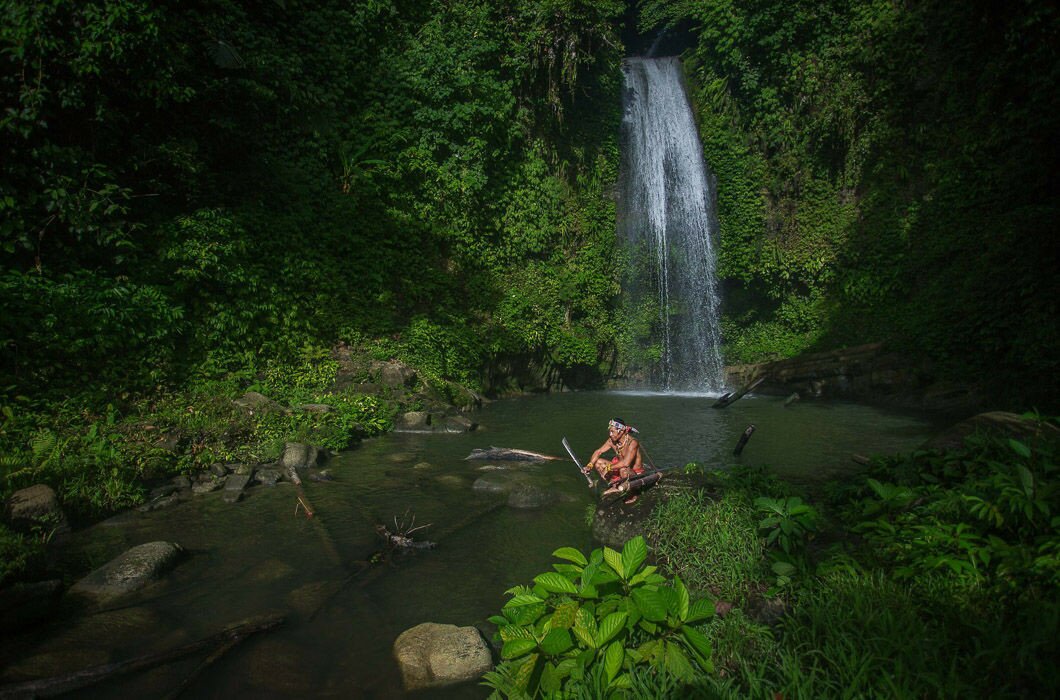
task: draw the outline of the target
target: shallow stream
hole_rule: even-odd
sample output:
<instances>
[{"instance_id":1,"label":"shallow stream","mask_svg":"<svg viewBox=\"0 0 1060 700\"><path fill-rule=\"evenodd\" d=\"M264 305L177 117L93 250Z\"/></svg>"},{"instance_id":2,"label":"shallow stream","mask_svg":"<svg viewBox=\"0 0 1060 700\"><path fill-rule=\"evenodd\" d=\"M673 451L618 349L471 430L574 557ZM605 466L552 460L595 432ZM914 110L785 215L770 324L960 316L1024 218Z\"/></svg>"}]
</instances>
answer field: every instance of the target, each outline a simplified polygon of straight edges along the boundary
<instances>
[{"instance_id":1,"label":"shallow stream","mask_svg":"<svg viewBox=\"0 0 1060 700\"><path fill-rule=\"evenodd\" d=\"M402 697L401 682L390 648L399 633L423 621L479 626L505 602L504 590L550 568L552 551L565 544L587 550L592 544L586 519L595 500L570 459L538 464L464 461L472 449L496 445L565 456L559 440L566 435L583 462L605 438L608 418L619 416L638 428L649 456L661 468L694 461L714 466L739 463L765 465L786 478L809 483L856 470L851 454L890 453L912 449L935 431L930 418L849 403L803 401L785 409L782 398L748 396L723 410L711 409L712 397L613 392L542 395L494 402L475 414L483 428L470 434L391 434L331 459L335 482L304 485L317 517L309 520L296 511L296 491L290 484L252 488L241 503L225 505L219 491L152 513L130 512L75 535L66 550L85 566L98 566L133 545L160 539L178 542L191 553L165 580L111 611L62 626L62 631L19 651L14 668L28 672L48 655L65 654L71 664L91 665L174 647L265 611L287 614L284 627L243 643L199 676L183 697ZM160 697L179 685L200 659L192 658L78 693L83 697ZM523 511L505 505L505 497L472 490L477 477L512 468L555 494L555 503ZM439 547L372 565L366 563L382 544L373 526L413 520L422 538L437 541ZM432 697L485 697L487 689L473 685L428 694ZM732 449L749 423L758 427L738 461Z\"/></svg>"}]
</instances>

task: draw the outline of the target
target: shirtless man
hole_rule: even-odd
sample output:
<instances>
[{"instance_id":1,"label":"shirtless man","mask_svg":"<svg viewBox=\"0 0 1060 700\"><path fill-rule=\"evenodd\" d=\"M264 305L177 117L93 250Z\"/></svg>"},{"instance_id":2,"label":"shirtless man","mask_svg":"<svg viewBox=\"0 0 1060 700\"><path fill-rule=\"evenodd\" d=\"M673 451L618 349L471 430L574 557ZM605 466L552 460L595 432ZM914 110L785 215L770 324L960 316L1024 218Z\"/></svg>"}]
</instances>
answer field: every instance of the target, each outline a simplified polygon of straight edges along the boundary
<instances>
[{"instance_id":1,"label":"shirtless man","mask_svg":"<svg viewBox=\"0 0 1060 700\"><path fill-rule=\"evenodd\" d=\"M613 486L635 474L643 473L643 457L638 440L632 435L638 432L619 418L613 418L608 425L609 438L593 454L583 471L586 475L595 470L605 482L609 482ZM614 455L609 461L601 456L609 451L613 451ZM631 503L636 500L636 496L631 496L626 502Z\"/></svg>"}]
</instances>

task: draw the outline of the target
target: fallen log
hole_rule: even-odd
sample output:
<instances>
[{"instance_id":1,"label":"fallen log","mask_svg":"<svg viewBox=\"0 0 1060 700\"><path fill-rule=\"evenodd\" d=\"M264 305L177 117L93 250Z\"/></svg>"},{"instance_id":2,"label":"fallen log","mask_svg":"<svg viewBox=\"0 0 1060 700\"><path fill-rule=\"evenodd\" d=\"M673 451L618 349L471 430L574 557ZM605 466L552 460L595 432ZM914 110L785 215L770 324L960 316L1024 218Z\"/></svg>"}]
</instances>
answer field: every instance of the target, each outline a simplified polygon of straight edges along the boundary
<instances>
[{"instance_id":1,"label":"fallen log","mask_svg":"<svg viewBox=\"0 0 1060 700\"><path fill-rule=\"evenodd\" d=\"M738 400L751 391L767 379L768 375L763 375L754 379L737 392L733 393L728 393L719 398L712 406L714 408L724 408Z\"/></svg>"},{"instance_id":2,"label":"fallen log","mask_svg":"<svg viewBox=\"0 0 1060 700\"><path fill-rule=\"evenodd\" d=\"M50 697L93 685L106 680L164 664L204 650L214 648L227 650L252 635L274 629L285 621L284 616L272 614L249 619L183 646L161 652L152 653L119 662L102 665L67 674L0 686L0 698L23 698Z\"/></svg>"},{"instance_id":3,"label":"fallen log","mask_svg":"<svg viewBox=\"0 0 1060 700\"><path fill-rule=\"evenodd\" d=\"M528 461L533 462L540 461L551 461L560 460L561 458L525 450L510 448L500 448L492 446L488 449L475 448L464 460Z\"/></svg>"},{"instance_id":4,"label":"fallen log","mask_svg":"<svg viewBox=\"0 0 1060 700\"><path fill-rule=\"evenodd\" d=\"M734 456L739 456L749 440L751 436L755 431L757 427L753 424L750 424L745 430L738 441L738 442L733 451Z\"/></svg>"}]
</instances>

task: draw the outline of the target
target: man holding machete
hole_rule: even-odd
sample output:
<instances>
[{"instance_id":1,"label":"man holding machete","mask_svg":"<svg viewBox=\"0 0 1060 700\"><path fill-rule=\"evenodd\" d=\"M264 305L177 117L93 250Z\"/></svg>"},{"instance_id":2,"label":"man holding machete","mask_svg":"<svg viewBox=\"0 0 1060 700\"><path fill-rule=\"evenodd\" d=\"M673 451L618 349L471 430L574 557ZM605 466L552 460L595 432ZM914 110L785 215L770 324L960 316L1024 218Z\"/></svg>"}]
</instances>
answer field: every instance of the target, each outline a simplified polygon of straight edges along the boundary
<instances>
[{"instance_id":1,"label":"man holding machete","mask_svg":"<svg viewBox=\"0 0 1060 700\"><path fill-rule=\"evenodd\" d=\"M642 451L638 440L634 436L639 432L620 418L612 418L608 426L608 439L595 451L587 464L582 470L587 476L594 469L604 481L614 486L634 476L644 473ZM627 504L632 504L638 499L634 493L623 501ZM612 450L614 455L609 461L601 456Z\"/></svg>"}]
</instances>

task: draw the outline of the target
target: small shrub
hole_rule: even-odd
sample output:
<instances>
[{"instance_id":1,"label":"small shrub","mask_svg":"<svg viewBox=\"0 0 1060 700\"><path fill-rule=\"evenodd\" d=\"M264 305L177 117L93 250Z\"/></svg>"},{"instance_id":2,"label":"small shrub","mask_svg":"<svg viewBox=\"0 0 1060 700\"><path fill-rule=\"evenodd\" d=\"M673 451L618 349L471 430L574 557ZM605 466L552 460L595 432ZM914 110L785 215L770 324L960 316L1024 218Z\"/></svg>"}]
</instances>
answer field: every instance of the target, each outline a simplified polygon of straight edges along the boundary
<instances>
[{"instance_id":1,"label":"small shrub","mask_svg":"<svg viewBox=\"0 0 1060 700\"><path fill-rule=\"evenodd\" d=\"M667 674L685 684L713 670L711 643L693 624L709 620L715 611L712 600L693 600L679 577L671 583L646 562L648 549L642 536L628 541L620 552L607 548L593 550L588 558L576 549L566 547L556 550L553 555L570 563L552 565L555 571L535 576L533 586L518 586L506 592L512 596L499 615L489 619L498 626L497 639L503 643L500 666L484 675L484 684L494 689L493 697L527 698L542 693L598 697L633 688L633 673L649 669Z\"/></svg>"}]
</instances>

